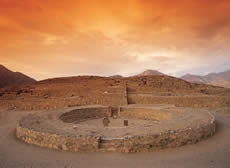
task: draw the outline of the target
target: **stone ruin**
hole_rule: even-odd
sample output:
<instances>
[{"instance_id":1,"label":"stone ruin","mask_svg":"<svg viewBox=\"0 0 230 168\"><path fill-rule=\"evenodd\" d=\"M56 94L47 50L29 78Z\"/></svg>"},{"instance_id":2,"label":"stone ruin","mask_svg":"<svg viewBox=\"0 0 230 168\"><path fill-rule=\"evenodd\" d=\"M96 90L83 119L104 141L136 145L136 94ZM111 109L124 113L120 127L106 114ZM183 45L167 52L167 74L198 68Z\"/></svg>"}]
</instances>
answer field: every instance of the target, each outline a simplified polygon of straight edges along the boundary
<instances>
[{"instance_id":1,"label":"stone ruin","mask_svg":"<svg viewBox=\"0 0 230 168\"><path fill-rule=\"evenodd\" d=\"M211 108L225 107L230 107L230 89L198 84L192 84L182 80L167 76L137 77L122 78L116 79L112 78L92 77L84 77L60 78L42 81L28 87L5 90L4 94L0 94L0 106L13 110L44 110L47 112L32 114L21 119L16 129L16 137L21 140L27 143L59 150L72 151L93 151L102 152L106 151L121 152L131 152L152 151L181 146L187 144L192 144L211 136L215 133L215 117L210 111Z\"/></svg>"},{"instance_id":2,"label":"stone ruin","mask_svg":"<svg viewBox=\"0 0 230 168\"><path fill-rule=\"evenodd\" d=\"M33 144L38 146L61 150L78 152L76 151L117 152L130 152L153 151L160 150L165 148L178 147L187 144L192 144L211 136L215 133L215 117L206 110L196 110L189 108L178 108L174 106L164 105L147 106L143 105L134 105L130 106L113 107L108 117L108 106L83 106L72 109L67 109L63 112L52 111L45 113L40 113L32 114L23 118L16 129L16 137L21 140L29 144ZM117 116L114 120L113 115ZM101 122L103 119L103 125Z\"/></svg>"},{"instance_id":3,"label":"stone ruin","mask_svg":"<svg viewBox=\"0 0 230 168\"><path fill-rule=\"evenodd\" d=\"M182 80L167 76L139 77L121 78L117 79L97 77L84 77L62 78L41 81L33 85L11 88L0 90L0 107L10 110L55 110L69 107L73 107L89 105L94 105L119 106L131 104L172 104L178 107L207 108L205 107L213 108L230 106L230 89L198 84L192 84Z\"/></svg>"},{"instance_id":4,"label":"stone ruin","mask_svg":"<svg viewBox=\"0 0 230 168\"><path fill-rule=\"evenodd\" d=\"M108 127L110 122L109 118L108 117L104 117L103 119L103 123L104 127Z\"/></svg>"}]
</instances>

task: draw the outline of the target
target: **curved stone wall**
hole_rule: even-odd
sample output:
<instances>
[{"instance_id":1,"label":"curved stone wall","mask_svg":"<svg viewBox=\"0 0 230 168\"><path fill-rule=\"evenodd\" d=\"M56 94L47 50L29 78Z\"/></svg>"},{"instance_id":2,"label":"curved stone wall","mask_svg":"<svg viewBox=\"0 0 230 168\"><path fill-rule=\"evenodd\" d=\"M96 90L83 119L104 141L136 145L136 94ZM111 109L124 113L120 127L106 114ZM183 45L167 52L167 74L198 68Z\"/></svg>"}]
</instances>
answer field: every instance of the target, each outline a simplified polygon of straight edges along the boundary
<instances>
[{"instance_id":1,"label":"curved stone wall","mask_svg":"<svg viewBox=\"0 0 230 168\"><path fill-rule=\"evenodd\" d=\"M55 149L70 151L96 151L98 148L98 138L96 137L75 137L60 135L43 132L35 131L35 130L18 126L16 129L16 137L29 144L33 144L41 147L45 147Z\"/></svg>"},{"instance_id":2,"label":"curved stone wall","mask_svg":"<svg viewBox=\"0 0 230 168\"><path fill-rule=\"evenodd\" d=\"M83 121L90 119L94 119L101 118L108 116L111 116L111 112L108 107L95 107L89 108L91 107L87 107L85 108L79 108L63 114L60 117L61 120L65 122L75 122L75 123Z\"/></svg>"},{"instance_id":3,"label":"curved stone wall","mask_svg":"<svg viewBox=\"0 0 230 168\"><path fill-rule=\"evenodd\" d=\"M169 148L177 147L188 144L193 144L211 136L215 133L215 122L203 126L197 129L193 128L185 128L181 130L173 131L168 130L159 134L154 135L138 136L130 136L119 138L113 138L93 137L95 136L87 137L71 137L41 132L35 131L31 129L25 128L18 126L16 129L16 136L21 140L29 144L37 145L37 146L60 150L76 152L83 151L94 152L98 151L103 152L107 151L114 152L126 152L124 153L134 152L151 151Z\"/></svg>"},{"instance_id":4,"label":"curved stone wall","mask_svg":"<svg viewBox=\"0 0 230 168\"><path fill-rule=\"evenodd\" d=\"M118 118L130 118L146 120L165 120L169 118L171 116L166 112L162 112L161 110L141 107L124 106L122 107L91 107L77 108L68 112L65 113L60 116L60 119L65 122L70 123L75 122L73 123L78 123L82 121L95 119L107 117L112 117L116 116Z\"/></svg>"},{"instance_id":5,"label":"curved stone wall","mask_svg":"<svg viewBox=\"0 0 230 168\"><path fill-rule=\"evenodd\" d=\"M39 114L31 115L26 117L21 120L19 125L16 129L16 137L21 140L27 143L49 148L68 151L105 151L128 152L150 151L174 147L178 147L187 144L192 144L211 136L215 133L215 119L213 115L207 111L197 112L192 109L187 109L171 107L165 108L153 108L153 111L158 110L165 114L164 117L160 117L158 123L154 121L149 121L150 125L143 125L139 128L140 132L136 133L135 129L138 129L134 126L122 128L96 128L85 131L86 128L79 123L77 126L72 123L65 123L58 118L66 113L64 112L59 113ZM140 110L144 110L144 107L137 108L133 115L130 110L136 108L133 107L127 110L129 107L121 107L120 116L126 118L137 116L140 116ZM102 112L98 114L105 114L106 107L94 107L99 111L100 108ZM114 136L109 136L111 132L116 130L121 132ZM147 107L148 113L143 113L143 115L151 113ZM89 118L94 117L96 115L89 115ZM81 109L90 109L88 108L80 108L79 106L78 110ZM96 133L97 130L101 133ZM181 124L175 124L179 122Z\"/></svg>"}]
</instances>

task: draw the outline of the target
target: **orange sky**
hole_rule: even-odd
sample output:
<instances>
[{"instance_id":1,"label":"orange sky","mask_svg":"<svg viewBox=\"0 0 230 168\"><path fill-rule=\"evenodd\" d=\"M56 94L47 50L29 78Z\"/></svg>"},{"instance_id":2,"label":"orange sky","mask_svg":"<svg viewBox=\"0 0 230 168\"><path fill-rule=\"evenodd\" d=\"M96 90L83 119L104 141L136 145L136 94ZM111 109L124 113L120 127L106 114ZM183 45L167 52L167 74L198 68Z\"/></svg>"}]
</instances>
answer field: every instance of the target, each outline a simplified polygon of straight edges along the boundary
<instances>
[{"instance_id":1,"label":"orange sky","mask_svg":"<svg viewBox=\"0 0 230 168\"><path fill-rule=\"evenodd\" d=\"M15 71L20 71L29 75L39 80L51 77L77 75L81 74L104 75L120 74L125 75L131 75L146 69L155 69L171 75L181 75L188 72L192 73L203 74L214 71L222 71L230 68L230 0L131 0L16 0L0 0L0 63Z\"/></svg>"}]
</instances>

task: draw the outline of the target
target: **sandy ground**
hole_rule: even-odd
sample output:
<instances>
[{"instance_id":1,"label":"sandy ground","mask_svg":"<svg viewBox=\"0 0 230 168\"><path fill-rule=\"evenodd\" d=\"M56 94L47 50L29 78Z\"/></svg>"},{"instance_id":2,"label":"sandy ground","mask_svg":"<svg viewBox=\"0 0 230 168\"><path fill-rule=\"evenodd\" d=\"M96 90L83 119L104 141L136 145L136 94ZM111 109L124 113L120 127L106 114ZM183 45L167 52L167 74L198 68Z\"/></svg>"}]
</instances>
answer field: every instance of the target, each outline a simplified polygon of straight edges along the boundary
<instances>
[{"instance_id":1,"label":"sandy ground","mask_svg":"<svg viewBox=\"0 0 230 168\"><path fill-rule=\"evenodd\" d=\"M200 142L194 145L189 145L174 149L168 149L158 152L129 154L111 153L76 153L57 151L25 144L15 139L14 132L16 126L21 117L27 114L29 112L9 111L2 111L0 114L0 168L67 168L84 167L105 168L130 167L134 168L139 167L184 168L225 168L230 168L230 112L220 113L216 113L217 125L217 131L214 136L206 140Z\"/></svg>"}]
</instances>

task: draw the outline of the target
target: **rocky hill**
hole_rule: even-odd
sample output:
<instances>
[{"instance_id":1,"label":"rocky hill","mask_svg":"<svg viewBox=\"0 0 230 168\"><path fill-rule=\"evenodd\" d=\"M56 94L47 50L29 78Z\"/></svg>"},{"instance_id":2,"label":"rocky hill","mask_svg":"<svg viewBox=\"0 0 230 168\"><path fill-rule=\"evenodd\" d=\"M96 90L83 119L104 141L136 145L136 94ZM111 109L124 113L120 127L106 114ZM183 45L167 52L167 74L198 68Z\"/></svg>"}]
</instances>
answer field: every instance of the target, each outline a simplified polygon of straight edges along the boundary
<instances>
[{"instance_id":1,"label":"rocky hill","mask_svg":"<svg viewBox=\"0 0 230 168\"><path fill-rule=\"evenodd\" d=\"M35 80L19 72L13 72L8 69L2 65L0 65L0 88L12 86L15 86L27 84L31 84L37 81L35 81Z\"/></svg>"},{"instance_id":2,"label":"rocky hill","mask_svg":"<svg viewBox=\"0 0 230 168\"><path fill-rule=\"evenodd\" d=\"M143 72L135 76L155 76L155 75L159 76L163 76L166 75L156 70L153 70L149 69L147 70L146 70Z\"/></svg>"},{"instance_id":3,"label":"rocky hill","mask_svg":"<svg viewBox=\"0 0 230 168\"><path fill-rule=\"evenodd\" d=\"M193 83L197 83L210 84L219 86L230 87L230 70L227 71L218 73L211 73L204 76L200 76L196 75L187 74L181 77L181 78L185 80Z\"/></svg>"}]
</instances>

